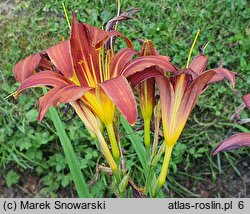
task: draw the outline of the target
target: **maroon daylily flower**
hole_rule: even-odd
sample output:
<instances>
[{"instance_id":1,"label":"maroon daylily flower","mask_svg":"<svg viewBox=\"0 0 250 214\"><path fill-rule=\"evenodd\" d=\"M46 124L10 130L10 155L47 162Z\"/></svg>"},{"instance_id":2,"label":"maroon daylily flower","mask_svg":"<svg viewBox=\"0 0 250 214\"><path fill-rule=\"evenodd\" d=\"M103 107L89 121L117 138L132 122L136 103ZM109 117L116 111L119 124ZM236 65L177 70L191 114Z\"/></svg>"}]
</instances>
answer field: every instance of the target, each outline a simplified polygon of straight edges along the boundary
<instances>
[{"instance_id":1,"label":"maroon daylily flower","mask_svg":"<svg viewBox=\"0 0 250 214\"><path fill-rule=\"evenodd\" d=\"M167 76L156 77L156 81L160 92L160 96L162 112L162 117L164 136L166 147L165 155L164 160L165 165L163 165L158 181L159 186L163 185L165 181L169 162L171 154L173 148L180 136L184 128L190 114L196 103L198 99L200 94L206 90L208 85L214 82L224 79L228 79L233 87L235 84L235 73L228 70L224 68L218 68L209 70L205 70L208 62L208 57L201 53L197 56L196 56L191 63L188 68L178 70L174 75L166 77Z\"/></svg>"}]
</instances>

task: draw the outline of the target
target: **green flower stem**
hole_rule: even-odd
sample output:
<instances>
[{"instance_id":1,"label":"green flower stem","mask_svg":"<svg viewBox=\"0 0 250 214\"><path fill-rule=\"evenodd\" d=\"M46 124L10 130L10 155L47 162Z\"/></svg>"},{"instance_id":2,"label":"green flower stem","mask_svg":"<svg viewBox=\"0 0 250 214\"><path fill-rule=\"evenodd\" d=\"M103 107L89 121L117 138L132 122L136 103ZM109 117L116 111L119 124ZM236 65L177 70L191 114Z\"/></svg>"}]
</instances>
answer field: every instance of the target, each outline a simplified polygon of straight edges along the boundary
<instances>
[{"instance_id":1,"label":"green flower stem","mask_svg":"<svg viewBox=\"0 0 250 214\"><path fill-rule=\"evenodd\" d=\"M119 194L119 197L123 197L123 193L119 192L119 186L121 182L121 174L117 164L119 160L119 149L117 143L114 132L113 125L110 126L109 127L108 125L109 129L107 127L108 132L108 134L110 137L109 133L112 135L112 140L109 136L111 142L112 151L114 151L112 145L112 143L115 139L115 148L116 149L118 150L118 158L113 155L116 154L117 156L117 152L115 149L115 152L115 154L114 152L112 157L112 155L105 140L103 136L100 132L95 134L97 134L97 136L98 140L102 149L102 151L111 169L112 169L115 180L115 183L117 191L118 191L117 194ZM117 161L115 161L116 159L117 158Z\"/></svg>"},{"instance_id":2,"label":"green flower stem","mask_svg":"<svg viewBox=\"0 0 250 214\"><path fill-rule=\"evenodd\" d=\"M89 188L86 182L80 169L79 164L76 158L76 156L74 152L73 147L66 133L62 123L58 114L55 108L51 107L50 106L49 112L51 116L51 118L53 122L60 140L64 153L66 157L72 178L75 185L78 196L81 198L91 197L90 193L89 192Z\"/></svg>"},{"instance_id":3,"label":"green flower stem","mask_svg":"<svg viewBox=\"0 0 250 214\"><path fill-rule=\"evenodd\" d=\"M146 158L146 152L145 148L142 143L137 143L141 141L140 137L136 134L133 131L130 125L122 115L121 117L121 123L126 133L126 135L131 142L132 145L135 150L139 160L143 169L144 174L146 179L147 180L149 181L149 178L154 178L155 176L153 171L152 171L149 172L149 164L147 159ZM152 190L152 184L153 180L151 180L151 182L148 182L148 187L146 187L148 192L150 193L153 192L157 192ZM164 197L164 195L162 191L160 189L155 195L155 196ZM151 187L150 188L150 183L151 183ZM153 173L151 174L150 174L151 172ZM153 193L152 196L154 196Z\"/></svg>"},{"instance_id":4,"label":"green flower stem","mask_svg":"<svg viewBox=\"0 0 250 214\"><path fill-rule=\"evenodd\" d=\"M150 119L146 118L144 118L144 143L147 150L149 150L150 146Z\"/></svg>"},{"instance_id":5,"label":"green flower stem","mask_svg":"<svg viewBox=\"0 0 250 214\"><path fill-rule=\"evenodd\" d=\"M161 157L164 153L166 148L166 144L164 141L163 143L159 149L159 150L155 156L150 158L152 159L151 160L150 164L155 167L158 163Z\"/></svg>"},{"instance_id":6,"label":"green flower stem","mask_svg":"<svg viewBox=\"0 0 250 214\"><path fill-rule=\"evenodd\" d=\"M98 139L98 143L99 142L103 153L107 161L115 176L117 175L118 171L118 167L112 155L104 138L102 134L99 132L100 133L96 133Z\"/></svg>"},{"instance_id":7,"label":"green flower stem","mask_svg":"<svg viewBox=\"0 0 250 214\"><path fill-rule=\"evenodd\" d=\"M154 109L154 114L155 124L154 135L152 151L151 156L151 160L156 155L158 147L159 135L160 126L161 116L161 107L160 100L159 100Z\"/></svg>"},{"instance_id":8,"label":"green flower stem","mask_svg":"<svg viewBox=\"0 0 250 214\"><path fill-rule=\"evenodd\" d=\"M115 134L114 130L113 123L109 123L111 124L107 124L106 127L108 135L111 145L112 153L114 158L117 164L118 162L119 164L120 154L120 153L118 145Z\"/></svg>"},{"instance_id":9,"label":"green flower stem","mask_svg":"<svg viewBox=\"0 0 250 214\"><path fill-rule=\"evenodd\" d=\"M169 146L167 145L166 147L164 159L162 167L160 174L158 178L158 187L161 188L164 184L166 180L167 173L169 166L169 164L173 148L173 146Z\"/></svg>"}]
</instances>

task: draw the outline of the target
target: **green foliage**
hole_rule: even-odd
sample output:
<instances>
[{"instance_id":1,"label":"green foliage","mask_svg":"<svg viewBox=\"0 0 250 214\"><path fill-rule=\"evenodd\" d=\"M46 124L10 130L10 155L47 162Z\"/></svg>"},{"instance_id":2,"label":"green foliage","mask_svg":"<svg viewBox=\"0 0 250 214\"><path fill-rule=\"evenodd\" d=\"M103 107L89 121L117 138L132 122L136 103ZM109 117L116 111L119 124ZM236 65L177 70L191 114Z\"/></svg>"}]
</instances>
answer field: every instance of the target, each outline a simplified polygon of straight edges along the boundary
<instances>
[{"instance_id":1,"label":"green foliage","mask_svg":"<svg viewBox=\"0 0 250 214\"><path fill-rule=\"evenodd\" d=\"M204 173L210 173L212 179L224 170L220 168L220 160L224 157L229 160L232 167L237 171L236 162L242 159L233 157L249 156L249 149L238 150L233 154L221 155L219 159L211 157L211 151L221 140L239 131L242 127L235 125L229 118L241 101L241 95L249 92L250 74L249 54L250 46L250 30L249 26L250 12L248 0L232 1L222 0L219 5L217 1L191 1L187 0L179 1L166 0L152 1L136 1L122 0L122 9L137 8L142 9L133 19L119 25L118 29L132 39L141 38L152 39L160 53L169 55L174 63L181 67L185 66L190 46L194 36L198 29L202 29L198 44L210 43L205 52L210 58L210 67L216 67L219 60L223 60L225 67L238 72L246 81L237 80L236 89L231 89L225 82L213 86L203 94L173 152L172 162L170 168L175 174L169 173L170 188L181 196L192 195L179 185L186 176L193 176L188 172L194 170L197 176L192 180L199 181L204 179ZM42 179L42 187L38 194L42 196L57 197L60 190L71 187L72 180L66 167L66 162L51 120L47 116L41 124L36 123L38 98L42 93L41 89L30 90L22 93L17 100L4 98L17 89L18 85L13 78L12 67L18 61L31 54L45 49L61 40L61 36L68 38L69 36L67 24L63 14L61 3L64 2L69 12L74 10L81 21L100 27L116 14L116 6L115 1L65 1L61 0L49 1L6 1L6 7L0 7L1 32L0 37L0 90L1 94L0 101L0 171L13 163L24 169L33 169ZM96 165L99 154L94 143L79 119L75 118L66 124L66 130L76 152L83 173L87 181L92 180L95 175ZM139 184L143 184L143 178L137 175L142 171L143 155L139 159L135 152L136 148L131 146L130 140L132 136L121 136L122 147L131 152L125 154L126 164L131 173L131 177ZM97 181L91 188L91 193L94 197L111 196L112 192L106 189L109 181L102 173ZM5 176L8 187L19 182L19 175L11 169ZM142 135L140 129L142 125L138 124L132 129L137 135L136 140L141 143ZM71 116L63 116L64 107L60 106L59 110L61 118L65 121ZM242 111L242 118L250 117L249 111ZM248 131L250 127L247 123L244 130ZM139 48L139 44L135 42L135 47ZM178 183L172 182L174 177ZM101 163L105 163L101 158Z\"/></svg>"},{"instance_id":2,"label":"green foliage","mask_svg":"<svg viewBox=\"0 0 250 214\"><path fill-rule=\"evenodd\" d=\"M9 188L10 187L13 185L18 183L20 178L20 174L19 176L15 171L11 170L7 173L5 180L6 180L6 183Z\"/></svg>"}]
</instances>

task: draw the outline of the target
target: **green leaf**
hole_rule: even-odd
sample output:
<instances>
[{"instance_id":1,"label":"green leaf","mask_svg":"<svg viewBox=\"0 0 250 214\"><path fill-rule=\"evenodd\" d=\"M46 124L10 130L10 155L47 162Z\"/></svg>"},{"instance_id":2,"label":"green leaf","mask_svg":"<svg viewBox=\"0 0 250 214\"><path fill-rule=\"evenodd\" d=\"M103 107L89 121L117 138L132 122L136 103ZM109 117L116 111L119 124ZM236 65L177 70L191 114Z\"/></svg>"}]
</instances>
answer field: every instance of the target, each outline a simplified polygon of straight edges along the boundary
<instances>
[{"instance_id":1,"label":"green leaf","mask_svg":"<svg viewBox=\"0 0 250 214\"><path fill-rule=\"evenodd\" d=\"M49 111L50 115L55 127L62 146L63 148L64 153L66 157L67 161L76 189L77 192L79 197L82 198L91 197L90 193L89 192L89 188L84 178L80 168L79 163L74 152L73 147L68 137L64 128L64 125L60 119L59 115L54 107L50 107ZM44 87L42 92L46 93L46 89Z\"/></svg>"},{"instance_id":2,"label":"green leaf","mask_svg":"<svg viewBox=\"0 0 250 214\"><path fill-rule=\"evenodd\" d=\"M121 122L124 128L127 135L127 137L131 142L131 143L137 154L140 162L145 172L147 169L146 151L143 145L139 143L140 141L140 139L138 135L134 134L132 129L128 122L126 120L122 115L121 117Z\"/></svg>"},{"instance_id":3,"label":"green leaf","mask_svg":"<svg viewBox=\"0 0 250 214\"><path fill-rule=\"evenodd\" d=\"M61 182L62 186L65 187L69 185L69 180L67 176L64 176Z\"/></svg>"},{"instance_id":4,"label":"green leaf","mask_svg":"<svg viewBox=\"0 0 250 214\"><path fill-rule=\"evenodd\" d=\"M20 139L16 141L18 142L16 142L18 146L20 149L20 151L27 150L32 147L32 143L31 143L29 138L20 138Z\"/></svg>"},{"instance_id":5,"label":"green leaf","mask_svg":"<svg viewBox=\"0 0 250 214\"><path fill-rule=\"evenodd\" d=\"M37 114L37 110L33 109L29 110L26 114L26 117L29 122L35 122L36 120Z\"/></svg>"},{"instance_id":6,"label":"green leaf","mask_svg":"<svg viewBox=\"0 0 250 214\"><path fill-rule=\"evenodd\" d=\"M11 170L7 173L6 179L6 183L8 187L12 187L11 186L18 183L20 178L20 177L15 171Z\"/></svg>"}]
</instances>

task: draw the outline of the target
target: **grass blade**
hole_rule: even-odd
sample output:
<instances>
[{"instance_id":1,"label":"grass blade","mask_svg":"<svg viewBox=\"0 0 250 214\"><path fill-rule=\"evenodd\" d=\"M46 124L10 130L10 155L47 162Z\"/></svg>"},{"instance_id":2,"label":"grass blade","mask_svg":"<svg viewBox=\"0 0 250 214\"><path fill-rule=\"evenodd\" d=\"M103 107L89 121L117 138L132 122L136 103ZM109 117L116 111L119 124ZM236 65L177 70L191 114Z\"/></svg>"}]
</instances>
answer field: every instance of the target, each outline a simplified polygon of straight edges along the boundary
<instances>
[{"instance_id":1,"label":"grass blade","mask_svg":"<svg viewBox=\"0 0 250 214\"><path fill-rule=\"evenodd\" d=\"M155 175L150 175L150 173L154 173L150 171L150 167L147 160L146 154L146 150L143 144L139 143L140 141L139 136L133 133L133 131L131 127L124 117L122 115L121 117L121 123L124 129L125 129L126 135L131 142L132 145L135 150L141 164L147 180L148 176L152 177L151 178L155 177ZM162 190L160 190L157 196L158 197L164 197ZM150 186L149 184L147 188L150 188L151 184ZM148 192L151 194L151 191Z\"/></svg>"},{"instance_id":2,"label":"grass blade","mask_svg":"<svg viewBox=\"0 0 250 214\"><path fill-rule=\"evenodd\" d=\"M62 146L63 148L64 154L65 154L72 178L74 182L78 195L81 198L90 197L89 189L80 169L79 164L77 160L71 143L67 135L63 126L63 124L55 108L51 107L50 106L49 112L52 120L55 127Z\"/></svg>"},{"instance_id":3,"label":"grass blade","mask_svg":"<svg viewBox=\"0 0 250 214\"><path fill-rule=\"evenodd\" d=\"M79 164L76 158L76 156L74 152L73 147L69 139L65 130L62 122L55 108L50 106L49 111L50 115L61 143L70 171L72 178L76 188L77 193L80 198L87 198L91 197L91 196L89 192L89 188L86 182L80 169ZM46 89L44 87L42 92L46 93Z\"/></svg>"}]
</instances>

